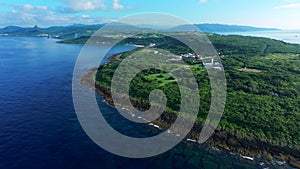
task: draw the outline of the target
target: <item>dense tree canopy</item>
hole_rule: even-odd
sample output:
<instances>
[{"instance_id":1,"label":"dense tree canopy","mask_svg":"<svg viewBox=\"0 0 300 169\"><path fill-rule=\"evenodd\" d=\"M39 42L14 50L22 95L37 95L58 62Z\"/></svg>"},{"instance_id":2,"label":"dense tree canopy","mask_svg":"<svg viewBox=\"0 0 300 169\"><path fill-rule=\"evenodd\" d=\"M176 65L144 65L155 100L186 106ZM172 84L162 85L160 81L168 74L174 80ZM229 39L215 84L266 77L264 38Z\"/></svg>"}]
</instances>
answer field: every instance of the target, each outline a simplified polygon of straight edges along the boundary
<instances>
[{"instance_id":1,"label":"dense tree canopy","mask_svg":"<svg viewBox=\"0 0 300 169\"><path fill-rule=\"evenodd\" d=\"M239 137L250 139L257 138L275 145L300 146L300 128L299 124L300 118L300 46L266 38L262 38L238 36L225 36L210 34L207 36L221 55L222 61L226 75L228 88L226 106L219 128L233 133ZM148 102L148 98L151 91L155 89L162 89L168 98L167 108L175 112L180 108L180 94L177 81L173 78L171 74L155 69L150 69L139 73L131 82L130 89L130 95L132 99ZM210 104L210 86L207 72L199 60L189 59L184 60L189 66L199 84L200 100L200 111L197 119L202 122L205 120ZM180 54L188 52L191 50L179 42L171 38L151 35L144 35L144 38L133 38L127 39L119 44L142 44L157 43L156 50L163 49L169 51L175 54ZM104 86L110 87L112 77L115 70L123 59L128 58L133 53L141 49L137 49L136 51L119 55L114 62L103 65L99 68L96 78L97 83ZM164 66L169 63L162 62L159 66ZM149 57L155 57L150 54Z\"/></svg>"}]
</instances>

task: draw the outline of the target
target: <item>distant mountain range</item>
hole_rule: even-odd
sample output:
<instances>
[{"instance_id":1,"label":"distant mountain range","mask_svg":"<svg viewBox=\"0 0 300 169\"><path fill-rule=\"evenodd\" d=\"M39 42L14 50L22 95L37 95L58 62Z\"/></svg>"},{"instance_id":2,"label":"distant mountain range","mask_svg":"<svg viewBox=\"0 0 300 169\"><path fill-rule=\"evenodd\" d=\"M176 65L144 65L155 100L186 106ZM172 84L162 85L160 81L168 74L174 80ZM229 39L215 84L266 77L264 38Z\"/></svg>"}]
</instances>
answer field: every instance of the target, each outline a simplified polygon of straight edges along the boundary
<instances>
[{"instance_id":1,"label":"distant mountain range","mask_svg":"<svg viewBox=\"0 0 300 169\"><path fill-rule=\"evenodd\" d=\"M8 26L0 29L0 36L30 36L34 37L36 36L49 37L53 37L63 39L74 38L82 36L90 36L99 29L106 24L91 25L75 24L77 25L63 26L54 26L46 28L41 28L37 26L32 27L28 27ZM261 28L246 26L231 25L215 24L197 24L193 25L183 25L172 28L163 29L166 31L198 31L196 28L200 29L203 32L213 33L230 32L234 32L257 31L265 31L280 30L273 28ZM132 31L153 30L162 29L162 28L149 25L135 26L125 24L121 23L114 23L113 29L114 28L117 30Z\"/></svg>"},{"instance_id":2,"label":"distant mountain range","mask_svg":"<svg viewBox=\"0 0 300 169\"><path fill-rule=\"evenodd\" d=\"M75 36L87 35L91 35L96 31L104 25L72 25L70 26L54 26L46 28L41 28L37 26L32 27L28 27L8 26L4 28L0 29L0 35L3 36L49 36L58 38L63 39L72 38Z\"/></svg>"}]
</instances>

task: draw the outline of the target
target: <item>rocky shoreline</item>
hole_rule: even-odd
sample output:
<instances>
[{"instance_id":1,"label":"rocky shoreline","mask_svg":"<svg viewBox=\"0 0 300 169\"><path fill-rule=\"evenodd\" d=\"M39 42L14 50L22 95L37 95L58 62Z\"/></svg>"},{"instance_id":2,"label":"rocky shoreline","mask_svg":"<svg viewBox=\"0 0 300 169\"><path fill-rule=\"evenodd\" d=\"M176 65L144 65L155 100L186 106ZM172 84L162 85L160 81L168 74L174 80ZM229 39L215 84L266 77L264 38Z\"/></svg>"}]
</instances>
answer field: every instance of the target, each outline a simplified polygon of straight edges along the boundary
<instances>
[{"instance_id":1,"label":"rocky shoreline","mask_svg":"<svg viewBox=\"0 0 300 169\"><path fill-rule=\"evenodd\" d=\"M249 160L253 160L255 158L262 158L269 162L278 161L282 163L288 162L292 167L300 168L300 153L297 149L285 146L276 146L266 142L262 141L258 138L247 139L245 138L240 138L236 133L232 133L225 131L216 130L214 134L207 142L209 144L214 147L222 149L231 152L235 152L240 154L244 158ZM113 106L124 107L124 105L114 105L113 101L111 97L111 92L109 88L95 83L95 74L99 68L93 68L80 78L80 83L96 91L99 95L103 96L106 102ZM160 118L152 122L150 122L156 126L159 126L160 129L166 129L170 127L175 120L177 116L174 112L164 112ZM193 128L187 137L189 138L187 141L197 142L197 139L202 128L203 124L196 122ZM132 105L142 110L147 108L147 104L137 101L132 100ZM109 60L114 60L117 54L110 57Z\"/></svg>"}]
</instances>

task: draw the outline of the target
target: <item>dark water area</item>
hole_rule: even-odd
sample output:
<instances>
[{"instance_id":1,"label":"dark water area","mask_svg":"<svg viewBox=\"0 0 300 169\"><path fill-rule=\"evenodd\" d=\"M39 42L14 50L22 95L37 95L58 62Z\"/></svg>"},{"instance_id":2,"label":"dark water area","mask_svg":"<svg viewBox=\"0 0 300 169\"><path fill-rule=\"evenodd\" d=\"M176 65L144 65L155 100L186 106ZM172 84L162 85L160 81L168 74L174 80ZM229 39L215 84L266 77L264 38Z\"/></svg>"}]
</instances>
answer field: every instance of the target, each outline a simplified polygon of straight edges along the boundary
<instances>
[{"instance_id":1,"label":"dark water area","mask_svg":"<svg viewBox=\"0 0 300 169\"><path fill-rule=\"evenodd\" d=\"M241 158L237 154L233 155L228 152L215 150L206 145L200 145L192 143L188 143L184 141L171 150L161 155L155 157L144 159L130 159L117 156L109 153L99 147L85 134L78 121L74 110L72 98L72 80L74 65L82 47L81 45L77 45L57 44L55 39L39 38L9 38L0 38L0 169L112 169L135 169L158 168L166 169L177 168L265 168L290 168L287 164L281 165L274 163L275 164L260 163L259 159L252 161ZM151 126L146 126L140 127L129 124L117 114L118 112L112 107L106 104L101 97L97 97L103 114L109 122L115 124L117 128L126 133L137 135L142 135L146 133L159 133L159 130ZM133 49L133 47L127 46L119 46L112 49L109 54L117 53ZM91 50L99 51L108 49L108 47L90 46ZM85 69L88 70L90 68L88 64Z\"/></svg>"}]
</instances>

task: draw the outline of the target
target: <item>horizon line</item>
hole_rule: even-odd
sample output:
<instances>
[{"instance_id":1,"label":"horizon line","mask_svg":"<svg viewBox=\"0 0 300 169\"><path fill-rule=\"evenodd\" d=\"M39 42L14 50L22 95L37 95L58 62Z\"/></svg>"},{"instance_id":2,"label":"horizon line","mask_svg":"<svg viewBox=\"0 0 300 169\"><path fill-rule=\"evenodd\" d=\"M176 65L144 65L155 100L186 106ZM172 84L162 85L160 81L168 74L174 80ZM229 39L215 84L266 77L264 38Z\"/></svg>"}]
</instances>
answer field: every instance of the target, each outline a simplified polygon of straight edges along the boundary
<instances>
[{"instance_id":1,"label":"horizon line","mask_svg":"<svg viewBox=\"0 0 300 169\"><path fill-rule=\"evenodd\" d=\"M14 25L15 24L1 26L0 29L2 29L10 26L14 26L22 28L32 28L36 27L41 28L48 28L58 26L66 27L68 26L81 25L86 26L91 25L103 25L107 24L114 23L114 22L105 22L103 23L93 23L89 24L83 23L77 23L62 25L55 25L41 26L36 25L38 24L31 25L33 26L17 25L18 24ZM193 25L206 25L204 24L211 25L216 25L233 26L239 26L243 27L243 26L248 27L259 28L266 29L270 29L287 30L300 30L300 28L296 29L284 29L276 27L269 27L259 26L251 25L235 24L217 23L211 23L205 22L203 23L190 23ZM162 26L149 25L149 26L160 27ZM140 26L138 25L131 25L134 26ZM179 26L183 26L181 25L176 25ZM165 25L166 27L169 25ZM117 22L115 22L115 23L119 23Z\"/></svg>"}]
</instances>

